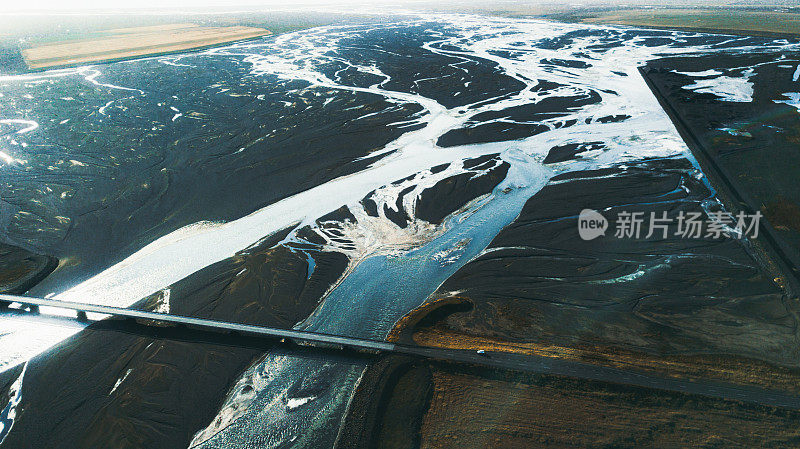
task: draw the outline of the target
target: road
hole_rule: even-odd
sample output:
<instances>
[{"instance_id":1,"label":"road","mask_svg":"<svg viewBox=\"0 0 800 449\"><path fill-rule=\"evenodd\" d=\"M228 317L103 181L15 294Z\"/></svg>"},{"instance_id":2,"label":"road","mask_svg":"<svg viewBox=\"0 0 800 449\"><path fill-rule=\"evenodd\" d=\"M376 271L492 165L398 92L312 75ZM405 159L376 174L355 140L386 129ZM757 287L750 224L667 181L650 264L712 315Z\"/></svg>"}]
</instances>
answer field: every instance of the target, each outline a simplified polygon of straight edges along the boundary
<instances>
[{"instance_id":1,"label":"road","mask_svg":"<svg viewBox=\"0 0 800 449\"><path fill-rule=\"evenodd\" d=\"M568 360L531 355L500 352L479 353L475 351L416 346L287 329L250 325L106 306L11 295L0 294L0 302L31 307L52 307L76 311L76 319L87 313L98 313L126 319L149 320L153 323L168 323L179 326L187 326L194 330L206 331L212 339L220 333L274 339L282 339L314 346L331 347L374 353L392 353L465 364L614 383L745 402L777 407L800 410L800 397L783 392L754 387L721 382L667 378L647 373L601 366Z\"/></svg>"}]
</instances>

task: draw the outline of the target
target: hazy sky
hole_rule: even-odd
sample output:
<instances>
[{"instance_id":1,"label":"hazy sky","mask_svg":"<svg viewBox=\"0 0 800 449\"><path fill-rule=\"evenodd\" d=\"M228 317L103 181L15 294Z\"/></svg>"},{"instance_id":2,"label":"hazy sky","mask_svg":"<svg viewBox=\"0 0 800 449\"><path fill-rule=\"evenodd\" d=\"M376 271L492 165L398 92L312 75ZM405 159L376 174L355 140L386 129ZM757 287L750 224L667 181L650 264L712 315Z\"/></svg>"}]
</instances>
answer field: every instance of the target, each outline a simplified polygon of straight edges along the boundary
<instances>
[{"instance_id":1,"label":"hazy sky","mask_svg":"<svg viewBox=\"0 0 800 449\"><path fill-rule=\"evenodd\" d=\"M292 0L288 2L284 0L110 0L28 0L16 1L0 0L0 12L33 11L72 11L129 9L152 9L173 8L188 9L225 6L253 6L278 7L312 5L332 5L346 3L341 0Z\"/></svg>"},{"instance_id":2,"label":"hazy sky","mask_svg":"<svg viewBox=\"0 0 800 449\"><path fill-rule=\"evenodd\" d=\"M61 12L65 11L78 12L89 10L101 10L105 11L145 9L150 10L173 8L184 10L201 9L212 7L260 6L266 9L274 8L279 9L314 6L343 6L356 4L381 6L404 7L422 3L429 4L462 4L474 6L508 3L537 4L558 4L563 6L580 5L616 4L637 5L645 4L662 6L688 4L711 6L728 4L751 5L797 5L800 0L670 0L666 1L662 0L289 0L119 0L0 0L0 14L12 12Z\"/></svg>"},{"instance_id":3,"label":"hazy sky","mask_svg":"<svg viewBox=\"0 0 800 449\"><path fill-rule=\"evenodd\" d=\"M375 4L398 7L412 6L416 3L440 3L447 4L458 3L487 6L494 3L559 4L563 5L612 3L633 5L638 4L664 4L662 0L505 0L376 0L227 0L20 0L0 0L0 13L25 11L40 12L56 11L117 10L180 8L184 10L199 9L211 7L262 6L266 9L311 6L332 6L352 4ZM735 3L735 1L715 0L671 0L667 3L721 4L726 3ZM780 3L788 0L772 0L763 3ZM744 0L750 3L758 3L758 0Z\"/></svg>"}]
</instances>

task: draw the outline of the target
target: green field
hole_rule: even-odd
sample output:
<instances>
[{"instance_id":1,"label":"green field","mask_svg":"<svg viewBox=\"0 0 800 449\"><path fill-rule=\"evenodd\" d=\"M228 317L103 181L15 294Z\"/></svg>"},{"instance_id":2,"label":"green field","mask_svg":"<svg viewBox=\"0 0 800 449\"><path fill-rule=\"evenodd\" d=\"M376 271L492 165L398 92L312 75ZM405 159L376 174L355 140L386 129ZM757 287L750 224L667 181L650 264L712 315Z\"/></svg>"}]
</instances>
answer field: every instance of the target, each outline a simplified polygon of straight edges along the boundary
<instances>
[{"instance_id":1,"label":"green field","mask_svg":"<svg viewBox=\"0 0 800 449\"><path fill-rule=\"evenodd\" d=\"M780 34L795 35L800 34L800 13L789 9L771 10L763 10L724 8L715 9L685 8L644 9L638 8L602 11L595 12L587 11L573 15L573 20L585 23L612 24L653 27L672 29L689 29L728 32L746 34Z\"/></svg>"}]
</instances>

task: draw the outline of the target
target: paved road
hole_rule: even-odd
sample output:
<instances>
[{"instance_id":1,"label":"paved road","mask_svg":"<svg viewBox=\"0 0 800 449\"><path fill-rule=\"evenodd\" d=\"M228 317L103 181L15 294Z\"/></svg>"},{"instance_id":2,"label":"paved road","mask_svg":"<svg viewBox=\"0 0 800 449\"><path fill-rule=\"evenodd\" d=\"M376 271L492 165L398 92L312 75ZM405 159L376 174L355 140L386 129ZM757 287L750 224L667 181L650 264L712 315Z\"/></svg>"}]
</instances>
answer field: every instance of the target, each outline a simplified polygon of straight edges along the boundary
<instances>
[{"instance_id":1,"label":"paved road","mask_svg":"<svg viewBox=\"0 0 800 449\"><path fill-rule=\"evenodd\" d=\"M82 312L93 312L124 318L149 320L187 326L216 333L223 332L276 339L287 339L297 342L352 349L359 351L394 353L445 361L544 374L555 375L670 391L800 410L800 397L782 392L721 382L689 380L663 377L639 372L587 364L568 360L530 355L493 352L479 353L475 351L404 345L387 342L310 332L234 323L113 307L28 297L0 294L0 302L16 303L28 306L68 309L76 311L76 318Z\"/></svg>"}]
</instances>

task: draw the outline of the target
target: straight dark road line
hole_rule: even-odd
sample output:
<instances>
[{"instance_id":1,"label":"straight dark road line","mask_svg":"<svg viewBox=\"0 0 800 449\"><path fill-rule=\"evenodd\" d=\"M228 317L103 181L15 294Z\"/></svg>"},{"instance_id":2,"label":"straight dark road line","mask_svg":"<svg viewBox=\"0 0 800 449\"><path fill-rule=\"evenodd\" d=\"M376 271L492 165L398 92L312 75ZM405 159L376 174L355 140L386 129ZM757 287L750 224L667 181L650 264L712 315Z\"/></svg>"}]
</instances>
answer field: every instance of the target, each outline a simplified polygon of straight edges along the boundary
<instances>
[{"instance_id":1,"label":"straight dark road line","mask_svg":"<svg viewBox=\"0 0 800 449\"><path fill-rule=\"evenodd\" d=\"M362 351L400 354L429 359L541 374L559 376L711 397L718 399L739 401L775 407L800 410L800 396L757 387L710 381L679 379L555 358L502 352L491 352L481 353L471 350L416 346L373 340L287 329L242 324L107 306L12 295L0 294L0 302L15 303L32 307L51 307L87 313L98 313L122 318L150 320L157 322L189 326L209 331L231 333L314 344L331 345Z\"/></svg>"}]
</instances>

